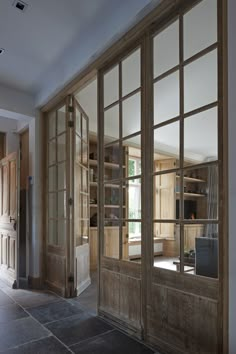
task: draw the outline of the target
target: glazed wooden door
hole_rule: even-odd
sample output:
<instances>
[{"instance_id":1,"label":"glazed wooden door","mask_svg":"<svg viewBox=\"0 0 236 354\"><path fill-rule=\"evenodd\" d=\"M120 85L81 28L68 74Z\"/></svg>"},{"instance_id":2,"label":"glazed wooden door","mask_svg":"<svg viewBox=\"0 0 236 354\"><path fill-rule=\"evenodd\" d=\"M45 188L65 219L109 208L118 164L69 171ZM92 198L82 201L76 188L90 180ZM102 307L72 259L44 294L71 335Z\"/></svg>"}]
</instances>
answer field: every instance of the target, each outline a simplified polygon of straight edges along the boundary
<instances>
[{"instance_id":1,"label":"glazed wooden door","mask_svg":"<svg viewBox=\"0 0 236 354\"><path fill-rule=\"evenodd\" d=\"M46 253L46 282L48 286L56 292L65 297L73 297L80 293L90 284L89 267L89 248L88 239L89 221L88 162L88 119L80 106L71 95L58 108L48 114L48 118L47 141L48 139L47 174L48 179L47 188L47 230Z\"/></svg>"},{"instance_id":2,"label":"glazed wooden door","mask_svg":"<svg viewBox=\"0 0 236 354\"><path fill-rule=\"evenodd\" d=\"M71 214L70 174L70 125L69 101L68 99L56 109L50 112L47 117L47 227L46 250L46 258L45 262L46 266L46 282L49 288L65 297L73 296L74 292L73 275L70 270L70 263L71 241L70 242L71 228L70 222Z\"/></svg>"},{"instance_id":3,"label":"glazed wooden door","mask_svg":"<svg viewBox=\"0 0 236 354\"><path fill-rule=\"evenodd\" d=\"M88 133L89 119L76 99L73 98L74 123L73 138L73 151L72 156L73 160L72 164L73 172L73 212L72 217L75 258L75 284L77 295L84 291L91 283L90 276L89 240L89 185L88 181L89 161L89 142Z\"/></svg>"},{"instance_id":4,"label":"glazed wooden door","mask_svg":"<svg viewBox=\"0 0 236 354\"><path fill-rule=\"evenodd\" d=\"M17 153L14 152L9 155L0 161L0 277L9 283L13 288L17 287L18 279L18 256L17 252L18 246L18 233L17 231L18 227L17 223L19 222L18 217L18 166L18 162Z\"/></svg>"}]
</instances>

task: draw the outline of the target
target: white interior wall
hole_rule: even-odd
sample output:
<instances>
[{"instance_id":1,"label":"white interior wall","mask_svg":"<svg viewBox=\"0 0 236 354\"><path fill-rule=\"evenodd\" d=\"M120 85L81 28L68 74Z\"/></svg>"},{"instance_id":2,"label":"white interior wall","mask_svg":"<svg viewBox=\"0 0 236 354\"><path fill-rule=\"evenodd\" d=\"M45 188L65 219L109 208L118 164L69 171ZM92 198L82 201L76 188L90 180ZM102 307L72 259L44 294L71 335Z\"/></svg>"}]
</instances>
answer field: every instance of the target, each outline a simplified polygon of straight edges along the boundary
<instances>
[{"instance_id":1,"label":"white interior wall","mask_svg":"<svg viewBox=\"0 0 236 354\"><path fill-rule=\"evenodd\" d=\"M235 68L236 58L236 47L235 43L236 23L235 18L236 8L236 4L235 0L228 0L228 137L229 159L229 354L235 354L236 352L235 319L236 319L236 243L235 220L236 200L236 165L235 161L236 151L235 139L236 125L236 119L235 115L236 109L236 101L235 97L236 87L236 72Z\"/></svg>"},{"instance_id":2,"label":"white interior wall","mask_svg":"<svg viewBox=\"0 0 236 354\"><path fill-rule=\"evenodd\" d=\"M0 131L6 133L6 153L7 155L11 153L12 152L17 151L19 146L19 139L17 133L17 122L16 120L4 118L0 117Z\"/></svg>"}]
</instances>

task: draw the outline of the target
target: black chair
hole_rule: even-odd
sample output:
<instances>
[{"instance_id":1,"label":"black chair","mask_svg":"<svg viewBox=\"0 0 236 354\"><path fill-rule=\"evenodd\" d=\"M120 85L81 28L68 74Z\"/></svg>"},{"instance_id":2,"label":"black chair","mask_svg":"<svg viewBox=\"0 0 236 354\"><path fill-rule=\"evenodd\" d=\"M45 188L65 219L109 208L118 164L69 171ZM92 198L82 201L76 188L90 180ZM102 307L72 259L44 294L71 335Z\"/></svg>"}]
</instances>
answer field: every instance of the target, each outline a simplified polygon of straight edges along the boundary
<instances>
[{"instance_id":1,"label":"black chair","mask_svg":"<svg viewBox=\"0 0 236 354\"><path fill-rule=\"evenodd\" d=\"M213 278L217 278L218 276L218 238L199 237L195 239L196 253L196 274L199 275Z\"/></svg>"}]
</instances>

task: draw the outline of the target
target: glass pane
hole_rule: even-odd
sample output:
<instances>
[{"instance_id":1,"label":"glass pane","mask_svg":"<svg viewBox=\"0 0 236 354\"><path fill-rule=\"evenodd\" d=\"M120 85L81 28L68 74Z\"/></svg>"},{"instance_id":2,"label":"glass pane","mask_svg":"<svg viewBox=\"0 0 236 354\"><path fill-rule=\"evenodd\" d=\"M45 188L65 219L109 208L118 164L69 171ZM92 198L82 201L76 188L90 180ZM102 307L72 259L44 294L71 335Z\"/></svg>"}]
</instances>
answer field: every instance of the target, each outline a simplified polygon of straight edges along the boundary
<instances>
[{"instance_id":1,"label":"glass pane","mask_svg":"<svg viewBox=\"0 0 236 354\"><path fill-rule=\"evenodd\" d=\"M66 220L58 220L58 244L59 246L63 246L65 245L66 235L67 237L66 226Z\"/></svg>"},{"instance_id":2,"label":"glass pane","mask_svg":"<svg viewBox=\"0 0 236 354\"><path fill-rule=\"evenodd\" d=\"M186 59L190 57L214 43L217 42L217 0L203 0L196 6L191 10L184 15L184 58Z\"/></svg>"},{"instance_id":3,"label":"glass pane","mask_svg":"<svg viewBox=\"0 0 236 354\"><path fill-rule=\"evenodd\" d=\"M161 80L156 82L154 85L154 124L157 124L167 120L179 116L179 70Z\"/></svg>"},{"instance_id":4,"label":"glass pane","mask_svg":"<svg viewBox=\"0 0 236 354\"><path fill-rule=\"evenodd\" d=\"M218 219L218 169L217 165L209 165L208 167L191 169L184 171L184 219Z\"/></svg>"},{"instance_id":5,"label":"glass pane","mask_svg":"<svg viewBox=\"0 0 236 354\"><path fill-rule=\"evenodd\" d=\"M119 96L119 72L118 65L114 67L114 68L104 75L104 107L106 107L118 100Z\"/></svg>"},{"instance_id":6,"label":"glass pane","mask_svg":"<svg viewBox=\"0 0 236 354\"><path fill-rule=\"evenodd\" d=\"M162 31L154 37L153 44L154 76L154 78L158 76L179 64L179 21L175 21L175 22Z\"/></svg>"},{"instance_id":7,"label":"glass pane","mask_svg":"<svg viewBox=\"0 0 236 354\"><path fill-rule=\"evenodd\" d=\"M113 107L104 112L104 135L107 141L109 138L109 141L116 140L119 138L119 105L117 105Z\"/></svg>"},{"instance_id":8,"label":"glass pane","mask_svg":"<svg viewBox=\"0 0 236 354\"><path fill-rule=\"evenodd\" d=\"M57 197L56 193L49 193L48 211L49 218L56 218L57 216Z\"/></svg>"},{"instance_id":9,"label":"glass pane","mask_svg":"<svg viewBox=\"0 0 236 354\"><path fill-rule=\"evenodd\" d=\"M82 220L81 223L81 228L82 240L82 244L85 244L89 242L89 225L87 220Z\"/></svg>"},{"instance_id":10,"label":"glass pane","mask_svg":"<svg viewBox=\"0 0 236 354\"><path fill-rule=\"evenodd\" d=\"M55 111L51 112L48 116L48 125L49 129L48 136L49 134L49 139L54 138L56 135L56 112Z\"/></svg>"},{"instance_id":11,"label":"glass pane","mask_svg":"<svg viewBox=\"0 0 236 354\"><path fill-rule=\"evenodd\" d=\"M64 105L63 107L58 110L57 113L57 134L59 134L65 131L66 129L66 110Z\"/></svg>"},{"instance_id":12,"label":"glass pane","mask_svg":"<svg viewBox=\"0 0 236 354\"><path fill-rule=\"evenodd\" d=\"M82 164L87 167L88 165L88 144L83 142L82 140Z\"/></svg>"},{"instance_id":13,"label":"glass pane","mask_svg":"<svg viewBox=\"0 0 236 354\"><path fill-rule=\"evenodd\" d=\"M184 69L184 106L185 112L187 112L216 101L217 101L218 84L217 83L217 50L215 50L188 65Z\"/></svg>"},{"instance_id":14,"label":"glass pane","mask_svg":"<svg viewBox=\"0 0 236 354\"><path fill-rule=\"evenodd\" d=\"M118 165L116 166L109 166L111 167L115 167L119 168L120 156L120 151L119 144L117 143L112 145L106 146L105 145L104 154L104 162L107 163L106 167L109 167L108 163L109 164Z\"/></svg>"},{"instance_id":15,"label":"glass pane","mask_svg":"<svg viewBox=\"0 0 236 354\"><path fill-rule=\"evenodd\" d=\"M175 122L154 130L154 161L173 158L179 160L179 122ZM167 167L167 169L174 168L177 166L173 165L173 161L170 161L170 167ZM167 161L168 165L169 161Z\"/></svg>"},{"instance_id":16,"label":"glass pane","mask_svg":"<svg viewBox=\"0 0 236 354\"><path fill-rule=\"evenodd\" d=\"M54 139L50 141L49 144L49 159L48 164L51 165L55 163L56 161L56 139Z\"/></svg>"},{"instance_id":17,"label":"glass pane","mask_svg":"<svg viewBox=\"0 0 236 354\"><path fill-rule=\"evenodd\" d=\"M87 170L83 168L82 171L82 192L87 193L88 193L88 174Z\"/></svg>"},{"instance_id":18,"label":"glass pane","mask_svg":"<svg viewBox=\"0 0 236 354\"><path fill-rule=\"evenodd\" d=\"M87 219L88 217L88 196L81 195L81 216L83 219Z\"/></svg>"},{"instance_id":19,"label":"glass pane","mask_svg":"<svg viewBox=\"0 0 236 354\"><path fill-rule=\"evenodd\" d=\"M113 227L105 228L104 231L104 256L110 257L112 258L119 259L119 227L117 226Z\"/></svg>"},{"instance_id":20,"label":"glass pane","mask_svg":"<svg viewBox=\"0 0 236 354\"><path fill-rule=\"evenodd\" d=\"M180 271L180 240L179 225L172 223L154 223L154 237L153 241L154 255L154 267L166 269L174 271Z\"/></svg>"},{"instance_id":21,"label":"glass pane","mask_svg":"<svg viewBox=\"0 0 236 354\"><path fill-rule=\"evenodd\" d=\"M138 179L134 179L127 181L127 186L125 192L126 194L127 195L123 196L127 198L126 207L127 207L126 214L128 219L141 219L141 178L136 178Z\"/></svg>"},{"instance_id":22,"label":"glass pane","mask_svg":"<svg viewBox=\"0 0 236 354\"><path fill-rule=\"evenodd\" d=\"M217 107L211 109L184 119L184 159L185 165L194 164L207 161L217 160L218 156L218 135L217 112Z\"/></svg>"},{"instance_id":23,"label":"glass pane","mask_svg":"<svg viewBox=\"0 0 236 354\"><path fill-rule=\"evenodd\" d=\"M66 163L61 163L59 164L58 165L58 190L66 189Z\"/></svg>"},{"instance_id":24,"label":"glass pane","mask_svg":"<svg viewBox=\"0 0 236 354\"><path fill-rule=\"evenodd\" d=\"M81 138L82 134L82 130L81 132L82 127L81 120L81 114L77 107L76 108L76 134L78 134Z\"/></svg>"},{"instance_id":25,"label":"glass pane","mask_svg":"<svg viewBox=\"0 0 236 354\"><path fill-rule=\"evenodd\" d=\"M133 96L127 99L122 102L122 107L123 113L122 111L123 119L123 137L130 135L139 131L140 131L141 127L141 100L140 102L141 97L140 93L138 93Z\"/></svg>"},{"instance_id":26,"label":"glass pane","mask_svg":"<svg viewBox=\"0 0 236 354\"><path fill-rule=\"evenodd\" d=\"M66 134L61 134L63 135L58 136L57 141L57 158L58 162L66 160Z\"/></svg>"},{"instance_id":27,"label":"glass pane","mask_svg":"<svg viewBox=\"0 0 236 354\"><path fill-rule=\"evenodd\" d=\"M49 220L48 231L48 242L49 244L53 244L53 245L57 244L57 225L56 221L52 220Z\"/></svg>"},{"instance_id":28,"label":"glass pane","mask_svg":"<svg viewBox=\"0 0 236 354\"><path fill-rule=\"evenodd\" d=\"M176 219L176 199L179 195L179 193L176 193L175 187L176 179L176 173L169 173L165 174L158 175L154 177L153 194L153 209L154 207L153 213L154 219ZM173 237L173 234L171 234L166 237ZM162 167L165 169L167 166Z\"/></svg>"},{"instance_id":29,"label":"glass pane","mask_svg":"<svg viewBox=\"0 0 236 354\"><path fill-rule=\"evenodd\" d=\"M115 184L110 184L106 183L105 186L105 214L107 215L105 215L108 220L109 218L112 225L112 219L117 219L118 216L119 218L119 211L120 195L120 191L118 182Z\"/></svg>"},{"instance_id":30,"label":"glass pane","mask_svg":"<svg viewBox=\"0 0 236 354\"><path fill-rule=\"evenodd\" d=\"M88 140L88 123L86 118L82 115L82 138L86 143Z\"/></svg>"},{"instance_id":31,"label":"glass pane","mask_svg":"<svg viewBox=\"0 0 236 354\"><path fill-rule=\"evenodd\" d=\"M56 189L56 166L53 166L48 169L49 173L49 184L48 182L49 187L49 191L55 191Z\"/></svg>"},{"instance_id":32,"label":"glass pane","mask_svg":"<svg viewBox=\"0 0 236 354\"><path fill-rule=\"evenodd\" d=\"M76 162L81 163L81 157L82 159L81 152L81 146L82 142L80 137L76 134L76 147L75 158Z\"/></svg>"},{"instance_id":33,"label":"glass pane","mask_svg":"<svg viewBox=\"0 0 236 354\"><path fill-rule=\"evenodd\" d=\"M65 218L66 216L66 192L59 192L58 195L58 218Z\"/></svg>"},{"instance_id":34,"label":"glass pane","mask_svg":"<svg viewBox=\"0 0 236 354\"><path fill-rule=\"evenodd\" d=\"M214 224L200 225L190 224L184 226L184 247L185 251L184 256L184 268L186 273L186 267L192 264L193 269L192 274L214 278L218 278L218 225Z\"/></svg>"},{"instance_id":35,"label":"glass pane","mask_svg":"<svg viewBox=\"0 0 236 354\"><path fill-rule=\"evenodd\" d=\"M133 53L126 58L122 63L122 96L124 96L128 94L141 86L141 79L140 81L141 73L140 62L141 54L141 50L139 49Z\"/></svg>"},{"instance_id":36,"label":"glass pane","mask_svg":"<svg viewBox=\"0 0 236 354\"><path fill-rule=\"evenodd\" d=\"M122 245L123 243L123 259L127 260L131 260L131 261L140 263L141 261L141 222L135 222L131 221L133 222L127 222L125 223L125 227L123 227L122 234L123 240Z\"/></svg>"}]
</instances>

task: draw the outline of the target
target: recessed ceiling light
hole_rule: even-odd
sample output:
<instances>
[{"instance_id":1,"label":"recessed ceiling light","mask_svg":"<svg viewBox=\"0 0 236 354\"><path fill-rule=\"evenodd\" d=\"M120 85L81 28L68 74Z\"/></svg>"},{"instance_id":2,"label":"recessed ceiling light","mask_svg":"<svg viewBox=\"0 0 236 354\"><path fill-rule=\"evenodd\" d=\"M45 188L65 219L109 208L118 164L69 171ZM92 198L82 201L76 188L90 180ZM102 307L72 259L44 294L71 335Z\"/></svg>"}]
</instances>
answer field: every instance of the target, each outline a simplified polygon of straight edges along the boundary
<instances>
[{"instance_id":1,"label":"recessed ceiling light","mask_svg":"<svg viewBox=\"0 0 236 354\"><path fill-rule=\"evenodd\" d=\"M13 4L14 7L23 12L25 11L28 5L29 4L27 4L24 2L20 0L19 2L19 0L15 0Z\"/></svg>"},{"instance_id":2,"label":"recessed ceiling light","mask_svg":"<svg viewBox=\"0 0 236 354\"><path fill-rule=\"evenodd\" d=\"M0 48L0 55L4 54L5 50L4 48Z\"/></svg>"}]
</instances>

